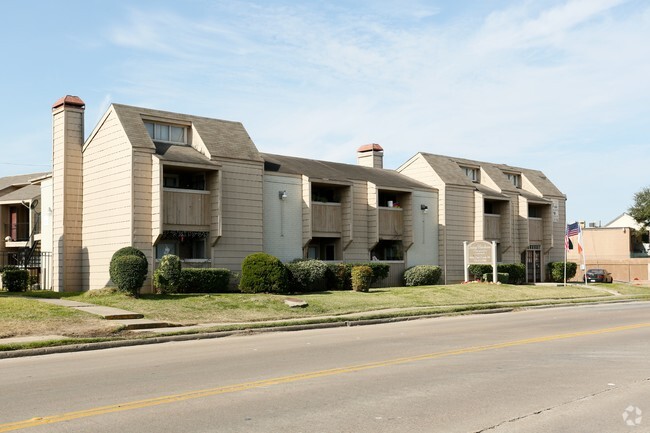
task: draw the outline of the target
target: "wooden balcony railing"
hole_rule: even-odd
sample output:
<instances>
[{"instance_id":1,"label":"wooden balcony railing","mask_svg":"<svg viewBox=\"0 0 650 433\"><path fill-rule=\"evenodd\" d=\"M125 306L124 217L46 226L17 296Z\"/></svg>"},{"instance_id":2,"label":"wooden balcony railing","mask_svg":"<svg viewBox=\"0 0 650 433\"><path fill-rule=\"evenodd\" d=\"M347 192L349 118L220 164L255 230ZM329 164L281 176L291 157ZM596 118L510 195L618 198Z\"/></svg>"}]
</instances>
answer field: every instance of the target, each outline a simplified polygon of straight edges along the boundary
<instances>
[{"instance_id":1,"label":"wooden balcony railing","mask_svg":"<svg viewBox=\"0 0 650 433\"><path fill-rule=\"evenodd\" d=\"M529 243L541 243L543 240L543 219L539 218L529 217Z\"/></svg>"},{"instance_id":2,"label":"wooden balcony railing","mask_svg":"<svg viewBox=\"0 0 650 433\"><path fill-rule=\"evenodd\" d=\"M341 203L324 203L312 202L312 233L316 235L337 236L341 236L342 226L342 220Z\"/></svg>"},{"instance_id":3,"label":"wooden balcony railing","mask_svg":"<svg viewBox=\"0 0 650 433\"><path fill-rule=\"evenodd\" d=\"M194 226L205 226L210 224L210 192L206 191L178 189L163 189L163 223L171 225Z\"/></svg>"},{"instance_id":4,"label":"wooden balcony railing","mask_svg":"<svg viewBox=\"0 0 650 433\"><path fill-rule=\"evenodd\" d=\"M400 239L404 233L404 226L403 209L399 208L389 208L379 207L379 238L391 240Z\"/></svg>"},{"instance_id":5,"label":"wooden balcony railing","mask_svg":"<svg viewBox=\"0 0 650 433\"><path fill-rule=\"evenodd\" d=\"M499 241L501 237L500 229L501 225L501 216L497 214L484 214L484 240L492 240Z\"/></svg>"}]
</instances>

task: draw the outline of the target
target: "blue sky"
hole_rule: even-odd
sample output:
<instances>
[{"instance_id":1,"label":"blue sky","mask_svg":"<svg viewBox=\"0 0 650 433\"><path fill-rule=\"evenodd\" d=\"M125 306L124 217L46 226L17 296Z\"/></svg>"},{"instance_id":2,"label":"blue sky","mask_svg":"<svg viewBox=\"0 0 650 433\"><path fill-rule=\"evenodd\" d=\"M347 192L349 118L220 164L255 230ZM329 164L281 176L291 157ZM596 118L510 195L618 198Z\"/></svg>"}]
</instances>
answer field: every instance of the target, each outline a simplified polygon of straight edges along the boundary
<instances>
[{"instance_id":1,"label":"blue sky","mask_svg":"<svg viewBox=\"0 0 650 433\"><path fill-rule=\"evenodd\" d=\"M4 101L0 119L0 176L50 170L51 157L51 103L65 94L79 95L86 103L86 133L90 132L111 102L142 106L243 122L259 151L354 163L357 146L377 142L385 149L385 167L395 168L419 151L540 169L568 196L567 221L582 220L606 223L630 207L634 193L650 182L650 2L639 0L506 1L502 0L448 1L196 1L76 1L50 2L26 0L5 5L0 35L3 55L0 84Z\"/></svg>"}]
</instances>

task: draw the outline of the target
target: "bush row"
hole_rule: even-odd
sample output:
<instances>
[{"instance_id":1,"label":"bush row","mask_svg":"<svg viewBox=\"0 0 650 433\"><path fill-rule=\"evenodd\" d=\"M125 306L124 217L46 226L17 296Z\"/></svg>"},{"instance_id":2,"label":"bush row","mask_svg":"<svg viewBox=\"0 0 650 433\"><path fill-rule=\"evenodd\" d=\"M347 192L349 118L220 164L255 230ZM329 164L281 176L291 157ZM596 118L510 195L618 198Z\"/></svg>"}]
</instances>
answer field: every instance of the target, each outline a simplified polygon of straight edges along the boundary
<instances>
[{"instance_id":1,"label":"bush row","mask_svg":"<svg viewBox=\"0 0 650 433\"><path fill-rule=\"evenodd\" d=\"M507 280L502 282L509 284L525 284L526 276L526 269L524 263L517 263L513 264L497 264L497 274L508 274ZM473 264L468 266L468 272L471 279L486 281L482 278L485 274L489 274L487 281L492 281L492 265L487 265ZM498 275L497 276L499 281L501 281Z\"/></svg>"}]
</instances>

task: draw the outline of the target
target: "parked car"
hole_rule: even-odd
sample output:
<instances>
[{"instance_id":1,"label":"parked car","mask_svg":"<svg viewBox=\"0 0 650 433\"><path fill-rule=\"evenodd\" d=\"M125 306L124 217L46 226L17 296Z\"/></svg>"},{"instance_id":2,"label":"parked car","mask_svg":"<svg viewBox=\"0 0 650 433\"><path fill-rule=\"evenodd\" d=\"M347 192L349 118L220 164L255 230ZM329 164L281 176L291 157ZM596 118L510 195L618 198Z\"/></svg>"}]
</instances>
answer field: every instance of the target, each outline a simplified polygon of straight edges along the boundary
<instances>
[{"instance_id":1,"label":"parked car","mask_svg":"<svg viewBox=\"0 0 650 433\"><path fill-rule=\"evenodd\" d=\"M586 273L586 278L587 282L608 283L613 283L613 278L609 272L605 269L589 269Z\"/></svg>"}]
</instances>

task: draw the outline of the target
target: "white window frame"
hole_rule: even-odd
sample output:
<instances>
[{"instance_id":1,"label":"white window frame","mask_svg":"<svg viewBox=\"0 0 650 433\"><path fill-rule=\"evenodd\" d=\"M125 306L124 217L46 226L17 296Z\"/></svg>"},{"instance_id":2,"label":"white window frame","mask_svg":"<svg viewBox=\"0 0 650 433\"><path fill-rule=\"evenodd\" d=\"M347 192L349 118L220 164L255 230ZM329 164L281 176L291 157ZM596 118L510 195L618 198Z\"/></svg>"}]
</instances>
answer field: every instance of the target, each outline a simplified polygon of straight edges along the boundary
<instances>
[{"instance_id":1,"label":"white window frame","mask_svg":"<svg viewBox=\"0 0 650 433\"><path fill-rule=\"evenodd\" d=\"M187 126L168 123L154 122L155 121L145 120L144 122L147 132L152 140L156 142L173 144L180 145L188 145L187 134L188 129ZM172 134L172 128L177 128L183 131L182 137L182 141L176 141L171 140ZM157 138L157 128L167 128L167 135L168 139L166 140L161 139L159 135ZM152 125L152 128L151 128L147 125Z\"/></svg>"},{"instance_id":2,"label":"white window frame","mask_svg":"<svg viewBox=\"0 0 650 433\"><path fill-rule=\"evenodd\" d=\"M509 181L517 188L521 188L522 186L522 181L521 174L517 173L505 173Z\"/></svg>"},{"instance_id":3,"label":"white window frame","mask_svg":"<svg viewBox=\"0 0 650 433\"><path fill-rule=\"evenodd\" d=\"M461 167L466 177L468 177L471 181L475 183L479 183L480 179L480 172L479 168L474 167L462 166Z\"/></svg>"}]
</instances>

